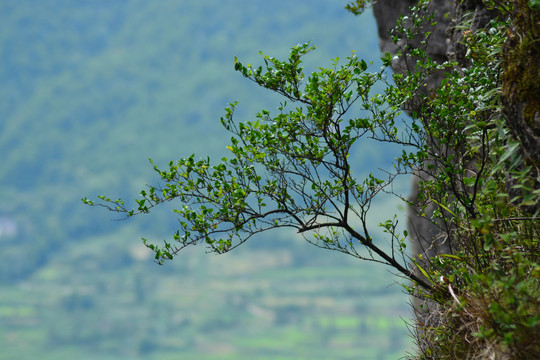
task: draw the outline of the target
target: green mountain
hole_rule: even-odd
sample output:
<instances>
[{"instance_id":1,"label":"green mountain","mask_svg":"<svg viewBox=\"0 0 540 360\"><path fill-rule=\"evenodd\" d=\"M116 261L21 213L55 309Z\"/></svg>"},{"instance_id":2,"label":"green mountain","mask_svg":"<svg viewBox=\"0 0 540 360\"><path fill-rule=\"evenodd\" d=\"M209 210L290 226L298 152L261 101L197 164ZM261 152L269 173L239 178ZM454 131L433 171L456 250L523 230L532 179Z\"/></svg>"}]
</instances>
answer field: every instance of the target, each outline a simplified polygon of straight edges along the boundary
<instances>
[{"instance_id":1,"label":"green mountain","mask_svg":"<svg viewBox=\"0 0 540 360\"><path fill-rule=\"evenodd\" d=\"M160 267L154 264L137 237L167 238L175 225L174 216L166 211L135 221L114 221L114 214L82 206L80 197L107 194L129 197L156 178L146 158L161 164L192 153L202 156L223 156L229 136L218 123L228 102L239 100L238 119L247 119L261 109L274 110L282 100L242 78L233 68L234 57L254 64L260 61L259 51L276 56L286 56L291 46L310 41L319 49L307 59L306 69L330 65L332 58L349 56L352 50L369 61L378 59L376 28L371 13L357 18L343 10L343 4L328 0L306 1L172 1L43 0L38 2L0 2L0 151L4 155L0 167L0 353L2 359L354 359L388 359L402 356L410 344L401 315L407 315L408 307L399 286L387 287L397 280L376 265L360 263L311 247L287 232L262 237L249 247L223 257L210 257L194 248L176 262ZM384 162L389 151L379 147L362 149L373 163ZM382 213L397 206L391 201L379 204Z\"/></svg>"}]
</instances>

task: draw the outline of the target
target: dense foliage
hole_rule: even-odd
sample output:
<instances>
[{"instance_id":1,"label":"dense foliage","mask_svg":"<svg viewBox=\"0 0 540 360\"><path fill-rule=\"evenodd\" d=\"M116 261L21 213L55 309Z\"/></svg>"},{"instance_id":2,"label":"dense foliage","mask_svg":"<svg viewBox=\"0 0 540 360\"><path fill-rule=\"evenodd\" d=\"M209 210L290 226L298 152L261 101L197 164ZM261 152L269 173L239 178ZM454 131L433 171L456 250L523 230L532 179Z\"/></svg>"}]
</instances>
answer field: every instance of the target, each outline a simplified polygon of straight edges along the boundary
<instances>
[{"instance_id":1,"label":"dense foliage","mask_svg":"<svg viewBox=\"0 0 540 360\"><path fill-rule=\"evenodd\" d=\"M520 146L521 140L511 128L513 120L505 110L502 88L515 79L508 79L509 67L514 60L506 44L508 33L516 29L512 23L525 12L532 23L522 34L525 43L538 38L537 15L518 1L485 3L495 14L485 27L472 29L473 13L465 14L456 31L461 31L465 57L442 64L433 64L418 48L410 53L421 58L413 75L395 77L399 88L405 89L406 107L413 101L420 101L422 111L413 113L421 119L426 143L424 150L416 154L415 160L419 160L421 182L417 206L422 216L429 216L438 229L438 236L445 239L449 254L440 254L428 260L420 260L419 269L437 290L425 296L438 305L435 309L428 305L417 327L422 358L453 359L504 357L526 359L538 357L540 349L535 339L539 337L540 325L539 319L540 291L538 273L540 225L538 215L540 195L537 166L531 158L526 157L527 149ZM424 70L428 75L436 70L446 71L445 78L434 92L424 95L413 92L422 86ZM435 204L433 213L425 210Z\"/></svg>"},{"instance_id":2,"label":"dense foliage","mask_svg":"<svg viewBox=\"0 0 540 360\"><path fill-rule=\"evenodd\" d=\"M522 79L508 91L512 70L518 60L511 55L538 57L539 15L533 4L518 0L512 2L486 1L481 4L492 12L492 18L485 27L475 28L466 13L456 26L466 50L464 57L438 63L428 57L429 35L421 30L432 21L426 1L420 1L410 18L402 18L393 35L401 51L381 57L387 69L398 56L416 58L408 72L389 75L385 68L371 74L366 62L354 56L306 76L301 68L303 56L312 49L308 43L294 47L285 61L264 55L264 66L252 67L236 61L234 68L247 78L285 98L275 115L263 109L254 121L238 122L234 117L234 103L227 110L221 124L233 135L228 148L233 155L216 163L190 156L170 163L168 169L155 168L162 182L140 192L134 208L103 195L98 203L84 198L86 204L104 206L129 217L152 211L154 207L177 199L179 227L172 240L161 245L145 241L159 262L170 259L187 246L204 242L212 252L226 253L259 233L283 227L294 229L317 246L388 265L414 282L409 291L424 302L418 305L419 319L415 327L422 359L514 358L527 359L540 357L540 325L539 202L540 198L538 165L523 144L523 134L512 129L513 114L508 105L522 100L526 119L538 119L537 90L531 79ZM412 206L437 229L436 237L445 241L447 252L409 257L405 250L407 233L396 233L394 218L380 220L388 241L372 236L365 220L373 198L390 191L393 180L403 173L412 173L420 179L418 198ZM402 155L382 174L371 173L364 179L356 178L350 163L370 160L350 158L354 146L365 137L402 146ZM424 86L435 73L445 74L437 89L425 92ZM408 41L423 35L420 47L409 47ZM409 110L413 119L400 118L401 110ZM374 92L374 84L383 82L384 92ZM366 2L356 2L360 9Z\"/></svg>"}]
</instances>

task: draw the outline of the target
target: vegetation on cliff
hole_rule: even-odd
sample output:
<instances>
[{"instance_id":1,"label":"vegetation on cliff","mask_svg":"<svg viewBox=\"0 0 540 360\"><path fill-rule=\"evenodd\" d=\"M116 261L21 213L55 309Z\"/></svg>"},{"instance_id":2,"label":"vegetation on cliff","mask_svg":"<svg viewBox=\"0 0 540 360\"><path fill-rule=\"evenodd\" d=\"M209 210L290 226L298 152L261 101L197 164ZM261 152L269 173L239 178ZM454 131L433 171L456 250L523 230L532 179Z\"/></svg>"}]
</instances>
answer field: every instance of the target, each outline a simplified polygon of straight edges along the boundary
<instances>
[{"instance_id":1,"label":"vegetation on cliff","mask_svg":"<svg viewBox=\"0 0 540 360\"><path fill-rule=\"evenodd\" d=\"M428 300L416 302L418 318L415 327L420 359L531 359L540 357L540 262L539 176L540 132L539 83L540 15L536 2L517 1L463 1L455 3L456 19L448 30L454 51L446 62L437 64L428 56L429 33L424 29L431 19L428 7L429 1L420 1L409 18L402 18L394 33L394 40L400 50L395 56L416 57L415 67L394 76L396 87L390 91L403 98L402 107L421 121L425 148L410 157L417 167L420 183L417 197L411 205L420 217L429 220L436 230L429 233L421 229L415 235L433 246L443 244L444 251L421 249L416 261L419 270L432 285L432 292L411 290L411 294ZM421 89L436 72L444 72L444 79L427 93ZM366 4L362 0L352 5L357 13ZM424 36L419 46L409 45Z\"/></svg>"},{"instance_id":2,"label":"vegetation on cliff","mask_svg":"<svg viewBox=\"0 0 540 360\"><path fill-rule=\"evenodd\" d=\"M439 289L426 296L440 306L428 309L425 318L436 320L418 324L418 338L422 354L419 358L448 359L504 358L529 359L540 357L540 346L537 341L540 336L540 285L539 248L540 222L538 217L540 195L537 156L540 143L532 134L537 133L539 110L536 104L540 95L537 88L538 66L529 66L518 74L514 70L517 64L538 63L538 38L539 14L523 1L503 2L485 2L476 4L470 11L464 11L456 26L465 56L461 61L450 61L445 64L447 75L437 90L421 100L427 142L429 147L428 163L420 161L421 169L429 176L423 179L420 196L426 203L433 202L439 207L431 217L440 227L439 236L446 237L451 254L439 254L426 262L423 273ZM474 28L474 17L486 9L492 19L483 26Z\"/></svg>"},{"instance_id":3,"label":"vegetation on cliff","mask_svg":"<svg viewBox=\"0 0 540 360\"><path fill-rule=\"evenodd\" d=\"M422 30L434 21L426 0L418 2L410 16L401 18L392 36L400 51L382 56L383 70L369 73L368 63L354 56L308 75L303 73L302 60L313 49L308 43L294 47L284 61L263 54L263 66L253 67L236 60L235 69L258 85L284 96L276 114L263 109L253 121L240 122L235 119L235 104L231 104L221 122L232 135L228 148L232 155L216 162L191 156L172 162L164 169L154 166L160 182L141 191L133 208L120 199L101 196L99 202L83 199L88 205L100 205L129 217L153 211L155 207L175 200L179 227L170 240L160 245L144 240L159 263L171 259L186 247L202 243L213 253L227 253L259 233L281 228L293 228L314 245L361 259L383 263L414 283L406 289L421 301L417 303L418 320L415 324L420 359L523 359L540 358L540 280L540 244L538 147L538 67L538 30L540 15L533 5L522 1L466 1L456 4L459 16L453 26L456 54L443 63L433 61L426 51L431 33ZM445 252L424 250L411 256L406 252L408 232L397 233L395 218L380 219L387 238L374 237L365 220L373 199L387 192L405 198L391 190L394 179L401 174L414 174L419 180L419 192L411 207L436 229L429 241L444 244ZM388 169L373 171L364 178L355 175L353 163L370 160L351 157L358 142L372 140L399 145L403 152ZM406 72L390 74L388 70L398 57L414 58ZM437 73L443 79L435 89L426 92L425 85ZM367 2L361 1L349 5L349 10L357 14ZM474 18L481 9L488 19L480 24ZM411 119L401 116L402 110L411 113ZM384 91L375 91L382 83ZM416 237L428 236L419 232Z\"/></svg>"}]
</instances>

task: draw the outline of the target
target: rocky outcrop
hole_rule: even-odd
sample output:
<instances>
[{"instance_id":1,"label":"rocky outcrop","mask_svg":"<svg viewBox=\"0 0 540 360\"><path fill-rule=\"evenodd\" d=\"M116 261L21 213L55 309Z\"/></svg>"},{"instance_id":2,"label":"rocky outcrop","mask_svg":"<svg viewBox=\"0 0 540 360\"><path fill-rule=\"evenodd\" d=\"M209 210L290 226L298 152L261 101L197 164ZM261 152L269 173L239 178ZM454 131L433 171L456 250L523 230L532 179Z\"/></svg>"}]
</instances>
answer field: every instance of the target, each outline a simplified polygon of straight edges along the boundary
<instances>
[{"instance_id":1,"label":"rocky outcrop","mask_svg":"<svg viewBox=\"0 0 540 360\"><path fill-rule=\"evenodd\" d=\"M526 159L526 165L531 166L537 177L540 173L540 71L536 62L540 55L540 11L530 11L526 0L516 0L512 16L514 22L508 32L508 38L504 51L504 65L502 98L504 115L514 138L522 144L521 150ZM461 67L468 67L470 63L466 56L467 49L463 40L464 28L454 26L467 16L470 23L467 30L473 32L488 25L496 16L495 12L486 8L482 0L449 1L445 0L432 0L427 7L426 14L432 14L433 20L421 29L419 36L413 39L408 39L402 36L397 43L391 37L398 34L392 33L398 19L403 18L406 27L411 28L411 7L417 6L418 0L375 0L373 4L373 11L377 22L380 48L383 53L388 52L395 54L400 50L416 48L420 46L425 34L430 33L426 50L430 57L439 63L449 60L456 60ZM412 236L413 254L423 254L430 256L440 253L449 253L451 249L438 225L428 220L435 208L427 203L428 207L421 210L428 216L417 216L419 208L411 207L409 232ZM404 73L413 69L416 58L409 56L400 56L394 60L392 67L395 72ZM419 182L430 176L420 168L413 178L410 200L416 204ZM428 93L440 84L443 73L438 73L429 78L424 91ZM410 113L417 111L420 104L408 103L405 110ZM537 211L538 205L530 210ZM510 182L509 189L514 185Z\"/></svg>"},{"instance_id":2,"label":"rocky outcrop","mask_svg":"<svg viewBox=\"0 0 540 360\"><path fill-rule=\"evenodd\" d=\"M393 54L401 47L402 48L406 40L402 39L396 45L393 41L391 32L400 17L410 17L411 13L410 8L416 5L419 0L380 0L373 3L373 10L377 23L379 39L379 45L382 52L389 52ZM449 42L447 32L448 27L452 23L454 8L452 1L444 0L434 0L429 4L427 12L433 12L435 25L424 26L423 33L430 32L430 36L428 50L429 55L436 61L440 63L447 60L447 55ZM393 65L395 71L401 72L413 65L403 57ZM418 47L422 38L416 38L406 43L412 47Z\"/></svg>"},{"instance_id":3,"label":"rocky outcrop","mask_svg":"<svg viewBox=\"0 0 540 360\"><path fill-rule=\"evenodd\" d=\"M505 22L506 42L502 50L499 41L496 49L491 49L497 60L502 53L502 70L488 80L496 94L496 99L500 101L493 112L495 121L486 125L483 129L505 128L504 143L514 141L519 141L521 160L513 162L514 170L529 174L518 179L506 168L506 185L503 180L499 190L505 188L511 205L506 208L518 208L520 216L508 219L537 221L540 205L537 197L527 203L518 199L526 181L527 193L540 188L540 70L537 64L540 56L540 11L531 9L527 0L515 0L511 2L472 0L431 0L427 8L427 13L433 13L433 20L420 30L419 36L414 39L404 36L397 38L390 33L398 19L404 18L403 24L410 29L413 16L409 9L419 1L411 0L374 0L373 7L378 26L381 51L396 54L402 51L402 56L394 57L392 67L395 72L405 74L409 71L413 72L416 59L406 52L420 46L427 33L431 33L426 51L438 64L451 59L459 65L452 69L467 74L463 69L471 66L471 56L467 56L468 36L487 26L499 15ZM469 247L479 247L472 258L486 250L483 234L492 231L474 226L474 237L455 235L459 224L444 228L445 220L451 218L445 212L460 192L466 194L471 190L466 186L460 187L452 178L439 188L449 196L443 206L419 198L421 183L437 172L437 159L443 156L435 155L425 162L428 166L416 170L413 177L409 229L413 257L423 256L418 262L421 266L430 266L429 258L442 253L449 253ZM439 337L439 332L432 337L422 336L431 328L453 321L451 317L445 318L448 309L437 304L447 304L444 300L437 303L415 299L413 306L417 314L418 324L415 328L419 333L417 339L420 353L431 347L430 341ZM433 154L451 154L446 163L459 164L464 175L468 172L479 174L479 158L487 164L487 156L474 153L468 158L458 156L461 145L445 148L435 140L425 140ZM404 110L411 114L416 113L421 118L429 113L429 103L422 104L423 98L418 97L419 101L406 102ZM443 73L438 73L429 77L422 92L436 100L442 92L432 93L440 84ZM447 283L452 298L462 305L452 291L450 282L438 272L435 278L441 282L443 289ZM510 350L501 348L484 357L505 359ZM467 324L475 321L474 316L450 329L462 331ZM475 220L477 213L474 207L462 202L471 218ZM486 7L487 3L498 4L500 14ZM465 336L465 347L470 348L471 329ZM443 214L438 221L431 218L436 209ZM425 128L429 127L433 118L426 117ZM494 34L503 34L499 28L493 26ZM517 345L514 354L522 353ZM500 164L504 161L501 156L496 163ZM472 296L472 304L479 300ZM494 264L500 265L500 261L495 259ZM481 36L490 32L478 32ZM483 43L483 49L491 48ZM518 242L515 249L521 249Z\"/></svg>"},{"instance_id":4,"label":"rocky outcrop","mask_svg":"<svg viewBox=\"0 0 540 360\"><path fill-rule=\"evenodd\" d=\"M456 19L461 19L464 13L474 14L470 24L472 30L484 27L494 16L482 6L480 1L469 1L457 2L445 0L432 0L424 11L425 15L434 17L421 28L416 38L401 37L397 43L392 39L392 31L398 19L404 18L404 25L412 30L412 14L410 8L418 3L418 0L380 0L373 3L373 8L378 26L380 48L383 53L388 52L395 54L400 50L405 54L394 59L392 66L395 72L404 74L413 69L417 59L407 55L407 51L423 46L428 55L439 64L449 60L455 60L463 67L467 67L466 48L463 44L463 30L455 27ZM422 267L428 267L431 257L443 253L452 253L454 249L450 236L452 229L446 227L443 221L432 219L433 212L443 210L436 203L419 201L418 196L421 181L429 180L433 173L426 168L418 168L413 175L411 194L409 198L410 204L408 229L411 239L412 255ZM413 308L419 323L426 327L439 326L442 319L438 304L413 297ZM444 75L443 71L430 75L422 92L427 95L439 86ZM414 101L406 104L405 110L410 114L421 111L422 103ZM422 336L417 336L418 344L421 349L430 345L421 343ZM426 46L421 43L429 31L430 35ZM438 144L430 144L431 148L437 148ZM427 161L432 167L438 165Z\"/></svg>"},{"instance_id":5,"label":"rocky outcrop","mask_svg":"<svg viewBox=\"0 0 540 360\"><path fill-rule=\"evenodd\" d=\"M540 174L540 68L537 63L540 56L540 10L529 11L527 2L523 0L517 2L512 15L514 22L507 31L508 36L505 46L503 60L503 82L502 97L503 109L507 124L515 138L522 144L521 148L526 159L526 164L531 167L536 179ZM529 210L538 211L540 207L538 204ZM540 187L537 180L536 188Z\"/></svg>"},{"instance_id":6,"label":"rocky outcrop","mask_svg":"<svg viewBox=\"0 0 540 360\"><path fill-rule=\"evenodd\" d=\"M392 39L394 27L400 18L404 18L404 25L411 29L411 8L417 4L419 0L380 0L373 3L373 11L378 25L379 43L380 48L383 53L389 52L394 55L400 50L422 47L421 41L425 39L424 33L430 32L426 50L430 57L439 63L446 61L456 52L452 37L452 25L456 10L453 2L446 0L433 0L428 6L426 13L433 15L433 20L425 27L421 29L422 34L413 39L401 38L397 43ZM423 254L425 259L437 254L451 252L445 235L438 225L428 220L430 216L419 216L420 208L417 198L420 181L430 176L419 168L413 179L410 199L411 203L419 205L411 207L409 229L412 239L412 249L413 255ZM414 68L414 63L416 59L410 56L403 55L395 59L392 65L394 72L405 73ZM439 73L430 77L424 91L427 93L439 85L443 75ZM406 111L410 113L420 110L413 104L407 104ZM428 215L436 210L433 204L427 204L427 208L423 209Z\"/></svg>"}]
</instances>

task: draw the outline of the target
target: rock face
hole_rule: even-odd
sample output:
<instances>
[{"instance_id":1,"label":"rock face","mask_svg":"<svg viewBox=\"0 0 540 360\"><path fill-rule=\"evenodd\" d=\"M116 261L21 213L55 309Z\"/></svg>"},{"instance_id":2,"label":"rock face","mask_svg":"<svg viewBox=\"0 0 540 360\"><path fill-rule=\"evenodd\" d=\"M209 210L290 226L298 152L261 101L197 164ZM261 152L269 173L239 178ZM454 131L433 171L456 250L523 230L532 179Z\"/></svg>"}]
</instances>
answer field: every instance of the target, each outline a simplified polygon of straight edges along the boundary
<instances>
[{"instance_id":1,"label":"rock face","mask_svg":"<svg viewBox=\"0 0 540 360\"><path fill-rule=\"evenodd\" d=\"M524 160L522 167L530 166L532 189L540 189L540 105L540 71L538 65L540 53L540 11L529 9L527 0L513 0L511 9L514 13L505 13L513 21L507 29L507 40L502 52L503 64L501 100L503 117L513 138L521 143L521 154ZM377 21L381 52L395 54L400 50L419 47L427 32L431 32L426 51L438 64L448 60L456 61L462 69L470 66L464 39L464 32L473 32L486 27L497 14L487 9L482 0L431 0L428 6L428 13L433 13L433 21L437 24L424 27L416 39L400 39L395 45L390 32L400 17L405 17L404 25L410 27L411 7L417 4L419 0L373 0L373 10ZM416 170L409 199L412 204L409 213L409 233L411 237L412 256L422 255L423 260L419 260L420 265L427 265L428 259L438 254L453 252L451 235L452 229L447 229L430 220L434 212L439 206L432 203L423 203L421 208L418 199L419 188L422 181L430 178L427 168ZM433 326L437 327L442 322L441 311L435 303L414 299L413 303L420 329L427 329ZM410 56L402 56L395 59L392 65L394 71L403 74L414 68L415 58ZM429 78L425 87L426 94L438 87L442 78L442 74L435 74ZM421 113L420 103L406 103L404 111ZM540 209L540 203L520 207L527 212L537 214ZM430 345L422 343L421 336L417 336L420 351ZM465 17L468 21L466 30L457 26ZM512 195L512 180L507 180L507 192ZM436 147L436 143L427 143L432 149Z\"/></svg>"},{"instance_id":2,"label":"rock face","mask_svg":"<svg viewBox=\"0 0 540 360\"><path fill-rule=\"evenodd\" d=\"M417 4L419 0L380 0L373 3L373 10L378 25L379 43L381 51L393 54L407 45L411 48L419 47L427 32L431 33L427 43L427 52L431 58L440 63L450 60L457 60L463 68L468 65L465 57L466 49L462 44L462 30L454 28L454 20L460 18L464 12L474 12L471 27L473 31L486 25L494 16L482 6L480 1L463 1L433 0L429 3L426 13L433 15L433 21L421 30L420 34L414 39L400 39L396 45L392 39L391 31L400 17L405 17L405 25L410 28L411 7ZM427 216L418 216L420 209L413 206L409 213L409 232L412 238L412 248L413 255L421 254L428 258L441 253L451 253L452 250L447 238L447 231L442 231L438 225L428 220L435 209L434 204L427 204L427 208L423 209ZM402 56L395 60L392 66L395 72L402 73L414 68L415 58L408 56ZM413 179L411 194L409 199L412 203L416 203L419 185L420 181L430 176L424 170L418 169ZM442 78L443 73L432 75L428 80L425 89L426 93L438 87ZM405 110L409 113L420 110L418 104L408 104L409 108Z\"/></svg>"},{"instance_id":3,"label":"rock face","mask_svg":"<svg viewBox=\"0 0 540 360\"><path fill-rule=\"evenodd\" d=\"M396 26L396 22L402 17L410 18L411 14L410 8L416 4L419 0L380 0L373 3L373 11L378 25L379 45L382 53L389 52L394 55L399 49L403 49L405 45L415 48L420 47L420 41L424 39L424 35L413 39L400 39L396 45L392 39L391 31ZM455 53L450 29L456 10L452 1L444 0L434 0L429 4L427 12L433 14L433 21L437 25L430 25L422 29L422 33L431 32L426 51L433 59L439 63L446 61ZM413 255L423 254L428 257L441 253L451 252L444 235L437 225L417 215L420 210L414 207L409 211L409 232L412 238L412 248ZM393 62L393 71L404 74L408 69L414 68L414 58L402 56ZM413 179L410 201L416 203L420 180L429 176L419 168ZM442 78L442 74L437 74L429 78L425 91L428 92L438 86ZM411 103L410 108L404 109L409 112L420 110ZM429 205L425 211L429 214L435 210L434 206ZM405 25L410 27L410 21L405 20Z\"/></svg>"},{"instance_id":4,"label":"rock face","mask_svg":"<svg viewBox=\"0 0 540 360\"><path fill-rule=\"evenodd\" d=\"M416 4L419 0L380 0L373 3L373 11L377 22L380 48L383 53L388 52L395 53L398 47L394 43L391 38L390 32L396 25L397 20L402 16L410 16L410 8ZM434 26L425 27L424 32L431 32L430 39L430 44L428 48L428 52L435 61L440 62L447 60L447 54L449 41L447 41L447 29L452 20L454 8L452 1L444 0L433 0L427 9L434 12L434 20L438 23ZM407 67L403 59L394 67L396 71L401 71ZM418 47L420 39L417 39L410 43L413 47Z\"/></svg>"},{"instance_id":5,"label":"rock face","mask_svg":"<svg viewBox=\"0 0 540 360\"><path fill-rule=\"evenodd\" d=\"M465 12L474 13L471 23L471 31L486 26L494 16L482 6L480 1L464 1L432 0L426 10L426 14L432 14L434 20L420 30L419 36L413 39L400 39L396 45L392 39L391 32L400 17L407 17L404 24L411 28L411 9L419 0L380 0L373 3L373 9L378 26L380 48L383 53L388 52L394 54L400 49L420 47L426 33L430 32L426 50L429 56L439 64L449 60L455 60L463 67L467 67L466 48L462 45L463 31L455 27L454 19L460 19ZM438 254L453 252L451 240L448 236L452 231L439 222L431 221L432 214L437 210L441 210L438 205L429 202L420 204L418 200L418 192L421 181L430 179L429 171L425 169L417 169L413 177L411 192L409 200L413 205L409 210L409 219L408 228L411 239L412 256L417 258L419 263L422 267L428 266L430 258ZM427 327L439 325L441 320L437 304L420 300L414 296L413 305L416 316L420 323ZM415 58L410 56L401 56L392 63L393 71L403 74L414 67ZM427 94L438 87L443 77L443 73L436 73L428 78L424 92ZM407 113L420 112L420 102L407 104ZM419 343L420 349L424 345Z\"/></svg>"},{"instance_id":6,"label":"rock face","mask_svg":"<svg viewBox=\"0 0 540 360\"><path fill-rule=\"evenodd\" d=\"M422 204L427 206L422 210L418 200L418 192L421 180L426 180L430 177L427 172L419 168L413 176L411 192L409 200L413 205L409 210L409 219L408 228L411 239L412 256L422 255L424 260L441 253L450 253L451 249L447 237L447 232L441 230L439 225L428 220L436 209L434 204ZM397 44L393 41L391 32L400 18L405 17L404 25L411 29L411 7L416 4L419 0L380 0L373 3L373 10L378 25L379 45L382 53L388 52L394 55L399 50L409 46L413 48L418 48L425 37L421 35L413 39L400 39ZM446 0L433 0L428 7L428 13L433 13L433 19L436 25L429 25L421 30L425 34L428 30L431 34L426 50L430 57L439 63L447 61L453 52L450 30L455 12L453 2ZM412 300L415 315L419 322L428 326L438 326L440 321L438 307L435 303L423 301L414 296ZM414 69L415 58L407 56L402 56L393 61L392 67L395 72L404 74L410 69ZM442 79L442 74L435 74L429 78L425 89L426 93L438 86ZM413 104L407 104L406 112L410 113L421 110ZM427 347L421 343L417 343L420 349ZM419 216L422 211L429 216ZM422 336L415 336L419 340Z\"/></svg>"},{"instance_id":7,"label":"rock face","mask_svg":"<svg viewBox=\"0 0 540 360\"><path fill-rule=\"evenodd\" d=\"M519 303L520 309L530 306L532 315L537 308L537 286L519 300L503 301L499 295L506 291L514 300L522 292L515 274L519 271L525 273L526 261L507 261L509 248L518 253L512 259L530 258L533 264L537 259L537 247L527 247L537 238L538 228L528 224L534 231L523 231L523 223L537 221L540 207L537 194L540 188L540 55L540 11L527 0L430 0L428 5L416 5L420 0L373 0L373 9L378 25L381 52L391 52L393 72L404 75L412 74L412 89L405 86L407 101L399 106L424 124L426 156L421 166L414 171L409 213L409 230L413 261L418 264L418 276L430 276L433 285L428 296L421 296L423 289L416 287L412 301L417 321L413 326L418 353L427 359L443 358L522 359L539 358L540 350L532 339L538 338L535 328L508 317L504 326L513 332L501 332L500 320L492 310L503 303ZM451 75L441 88L442 73L424 73L425 67L416 67L415 48L423 49L436 63L451 61ZM440 254L455 254L457 259L463 256L479 265L463 270L455 266L446 272L449 257L433 257ZM433 20L421 24L415 14L433 15ZM475 333L489 327L493 337L476 337ZM483 131L481 137L470 136L468 130L476 126ZM390 33L400 17L402 30ZM484 105L480 97L470 97L476 91L489 100ZM498 250L489 242L494 239L502 239ZM507 340L518 332L522 334L513 344ZM504 241L506 234L516 234L514 241ZM462 117L462 127L453 128L454 118L457 124ZM508 308L504 314L517 314L517 310ZM508 199L497 206L494 201L498 198ZM460 100L463 93L472 103ZM415 82L415 75L423 82ZM453 105L468 104L463 107Z\"/></svg>"},{"instance_id":8,"label":"rock face","mask_svg":"<svg viewBox=\"0 0 540 360\"><path fill-rule=\"evenodd\" d=\"M540 70L535 62L540 56L540 42L524 40L522 34L529 32L532 39L540 38L540 11L526 12L521 8L528 6L526 1L516 0L512 16L514 20L513 27L508 30L509 34L504 50L502 102L504 115L514 138L522 144L521 150L526 159L526 164L531 166L536 178L540 173ZM411 48L417 48L427 32L431 33L427 44L427 52L438 64L451 59L457 61L461 67L468 67L470 60L466 59L466 49L463 39L464 29L455 26L467 13L470 19L469 30L473 32L488 25L490 21L496 17L496 13L487 9L482 0L462 0L458 1L440 0L431 0L427 8L427 14L433 14L433 21L422 29L415 39L400 39L395 45L391 32L400 18L405 18L404 25L410 28L411 7L417 6L418 0L373 0L373 10L378 26L379 43L382 53L389 52L393 54L407 45ZM411 207L409 231L412 237L413 255L423 254L429 257L441 253L448 253L452 250L445 237L446 231L441 231L437 225L427 220L436 208L429 205L423 212L428 216L418 217L418 209ZM394 72L403 73L414 68L415 57L402 56L392 62ZM429 176L424 170L418 169L412 185L410 200L414 204L417 198L419 182ZM443 73L431 76L428 80L425 89L426 93L439 86ZM406 112L420 111L418 104L407 104ZM537 211L540 205L536 204L530 211ZM540 187L537 182L535 189ZM508 184L509 190L513 184Z\"/></svg>"},{"instance_id":9,"label":"rock face","mask_svg":"<svg viewBox=\"0 0 540 360\"><path fill-rule=\"evenodd\" d=\"M514 137L522 144L521 148L527 164L531 166L535 177L540 176L540 73L538 63L540 55L540 10L530 11L524 11L523 7L527 6L526 2L515 7L513 16L514 20L512 25L507 31L508 37L505 45L503 59L503 83L502 96L503 110L508 126L511 130ZM532 211L539 211L540 205L531 208ZM536 188L540 187L537 180Z\"/></svg>"}]
</instances>

